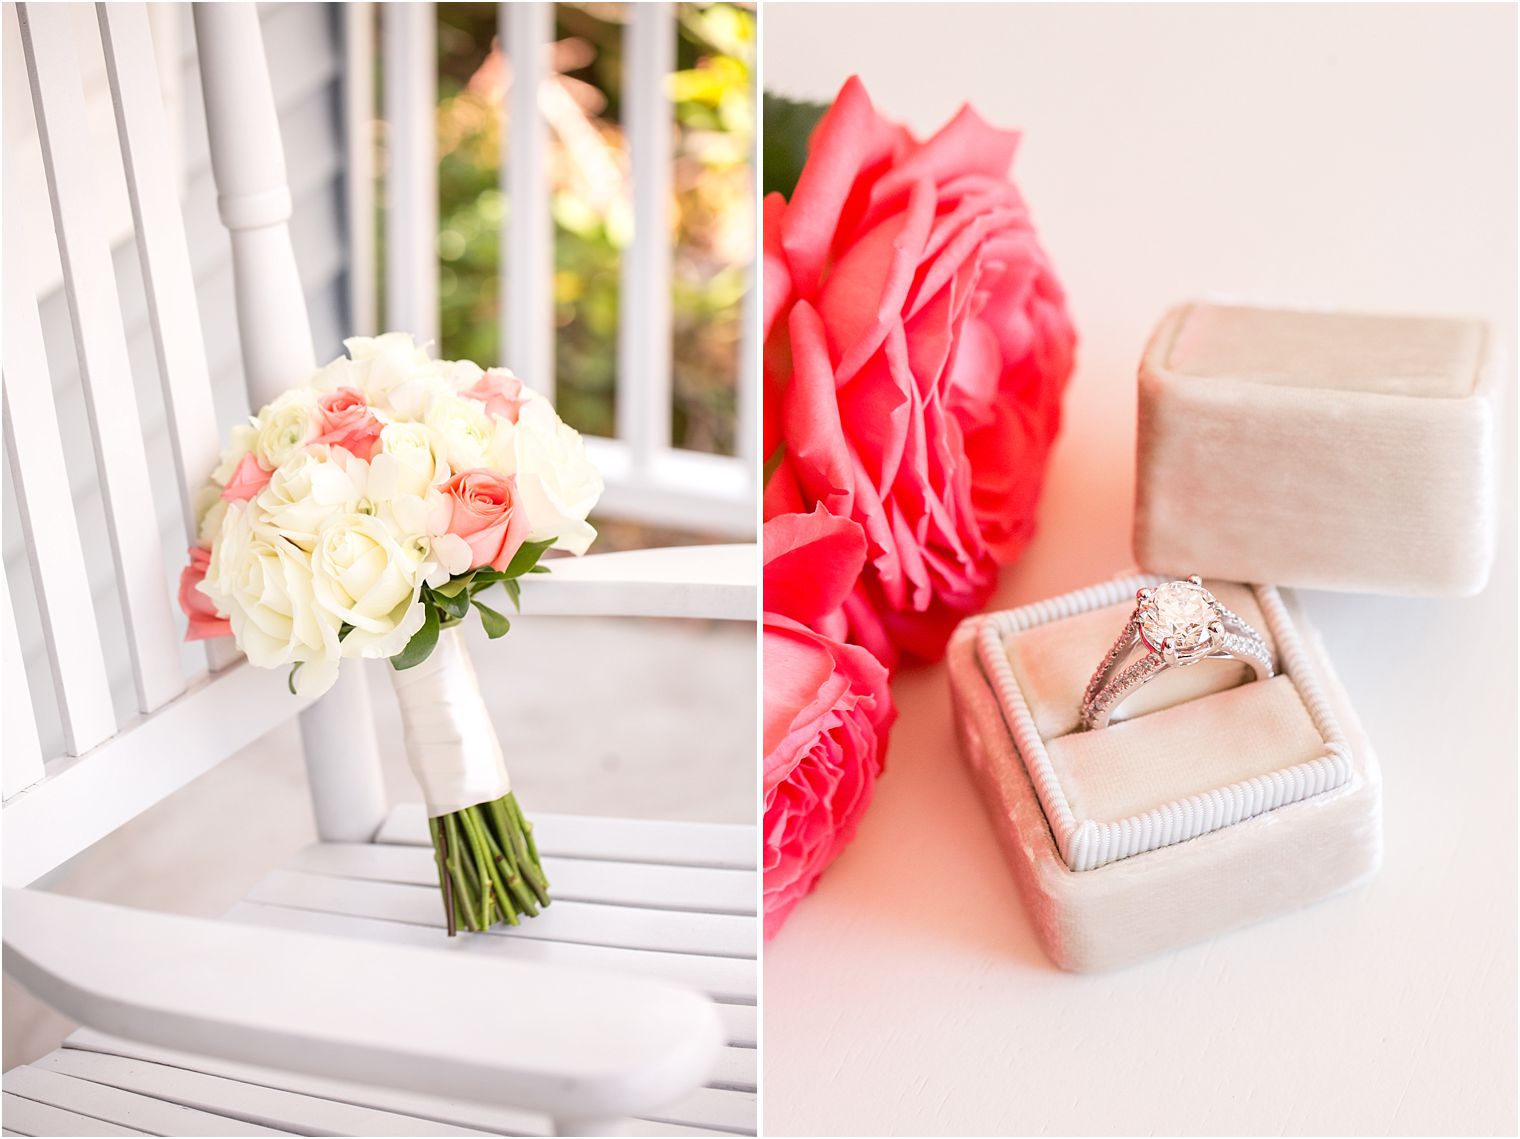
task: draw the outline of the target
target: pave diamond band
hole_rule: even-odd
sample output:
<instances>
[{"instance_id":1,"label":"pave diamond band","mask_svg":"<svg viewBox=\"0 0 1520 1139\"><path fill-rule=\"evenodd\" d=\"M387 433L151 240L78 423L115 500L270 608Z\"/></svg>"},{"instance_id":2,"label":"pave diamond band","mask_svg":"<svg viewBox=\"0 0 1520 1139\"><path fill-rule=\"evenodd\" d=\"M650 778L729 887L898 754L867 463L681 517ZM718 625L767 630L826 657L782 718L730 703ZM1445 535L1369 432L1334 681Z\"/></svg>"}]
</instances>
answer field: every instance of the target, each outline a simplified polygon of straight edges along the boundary
<instances>
[{"instance_id":1,"label":"pave diamond band","mask_svg":"<svg viewBox=\"0 0 1520 1139\"><path fill-rule=\"evenodd\" d=\"M1138 688L1168 668L1185 667L1207 659L1232 659L1251 665L1258 679L1269 679L1274 672L1271 654L1259 634L1245 621L1221 604L1196 576L1138 590L1135 608L1121 633L1092 676L1084 694L1081 712L1084 729L1105 728L1118 705Z\"/></svg>"}]
</instances>

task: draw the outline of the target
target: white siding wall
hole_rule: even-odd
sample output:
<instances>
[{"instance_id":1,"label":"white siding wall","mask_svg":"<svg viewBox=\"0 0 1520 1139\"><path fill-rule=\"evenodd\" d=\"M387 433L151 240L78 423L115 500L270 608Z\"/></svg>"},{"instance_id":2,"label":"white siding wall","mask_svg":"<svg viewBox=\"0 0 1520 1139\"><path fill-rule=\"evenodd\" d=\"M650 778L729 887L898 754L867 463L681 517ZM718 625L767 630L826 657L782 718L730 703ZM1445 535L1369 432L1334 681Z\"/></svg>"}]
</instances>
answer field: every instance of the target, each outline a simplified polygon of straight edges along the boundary
<instances>
[{"instance_id":1,"label":"white siding wall","mask_svg":"<svg viewBox=\"0 0 1520 1139\"><path fill-rule=\"evenodd\" d=\"M292 3L259 6L284 137L295 208L292 231L320 360L338 355L348 326L346 269L348 262L343 176L344 141L341 105L342 18L337 5ZM155 15L161 70L166 71L166 88L178 86L179 104L171 130L180 140L186 222L219 418L224 431L238 418L243 382L234 313L229 241L217 217L189 7L164 5ZM71 489L88 556L98 554L90 569L93 599L100 618L118 717L132 714L133 690L119 600L115 592L77 365L63 296L55 291L42 300L41 313L72 481ZM168 561L175 575L184 562L185 552L174 473L136 252L125 234L113 257L123 304L133 373L153 465L152 482ZM11 481L6 479L3 507L3 554L45 755L58 755L63 745ZM87 66L98 65L99 41L82 32L80 50ZM107 147L101 161L119 168L119 153Z\"/></svg>"}]
</instances>

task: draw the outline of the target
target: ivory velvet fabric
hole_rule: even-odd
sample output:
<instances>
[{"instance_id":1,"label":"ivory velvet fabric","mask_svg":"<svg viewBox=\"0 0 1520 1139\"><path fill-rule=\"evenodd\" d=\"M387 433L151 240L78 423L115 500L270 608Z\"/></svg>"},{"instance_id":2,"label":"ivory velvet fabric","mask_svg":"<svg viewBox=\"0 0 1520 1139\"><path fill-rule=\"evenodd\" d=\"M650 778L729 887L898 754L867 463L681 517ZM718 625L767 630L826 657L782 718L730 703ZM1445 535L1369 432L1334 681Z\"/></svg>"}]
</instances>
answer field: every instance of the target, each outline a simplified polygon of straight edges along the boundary
<instances>
[{"instance_id":1,"label":"ivory velvet fabric","mask_svg":"<svg viewBox=\"0 0 1520 1139\"><path fill-rule=\"evenodd\" d=\"M1407 595L1470 595L1482 589L1492 563L1496 524L1496 452L1492 393L1496 381L1486 324L1467 320L1309 312L1191 303L1170 312L1154 334L1141 362L1134 549L1138 562L1148 570L1337 590Z\"/></svg>"},{"instance_id":2,"label":"ivory velvet fabric","mask_svg":"<svg viewBox=\"0 0 1520 1139\"><path fill-rule=\"evenodd\" d=\"M1040 800L1013 742L996 694L977 657L978 619L965 621L951 641L948 659L960 743L1043 946L1055 965L1074 972L1114 968L1305 905L1373 875L1381 858L1381 782L1373 751L1316 635L1289 601L1289 612L1349 747L1352 777L1340 786L1198 836L1087 870L1072 871L1058 850ZM1046 746L1072 807L1085 817L1102 818L1134 813L1187 794L1302 762L1324 747L1289 677L1200 692L1194 699L1093 733L1074 732L1047 739ZM1082 625L1095 611L1042 625L1051 644L1059 627ZM1066 633L1091 644L1092 633L1077 628Z\"/></svg>"}]
</instances>

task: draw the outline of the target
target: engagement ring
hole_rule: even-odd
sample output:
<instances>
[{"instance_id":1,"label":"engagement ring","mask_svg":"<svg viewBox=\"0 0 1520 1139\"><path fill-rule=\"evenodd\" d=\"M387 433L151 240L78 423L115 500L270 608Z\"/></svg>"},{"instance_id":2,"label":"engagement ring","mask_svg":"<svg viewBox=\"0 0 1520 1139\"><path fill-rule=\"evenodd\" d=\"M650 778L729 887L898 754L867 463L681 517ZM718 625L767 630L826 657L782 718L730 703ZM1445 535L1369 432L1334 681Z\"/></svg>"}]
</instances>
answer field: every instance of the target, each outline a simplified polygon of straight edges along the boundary
<instances>
[{"instance_id":1,"label":"engagement ring","mask_svg":"<svg viewBox=\"0 0 1520 1139\"><path fill-rule=\"evenodd\" d=\"M1261 637L1250 625L1224 606L1203 586L1200 576L1195 576L1138 590L1136 607L1124 629L1090 680L1083 698L1082 725L1089 730L1106 727L1115 708L1131 693L1170 667L1187 667L1203 660L1235 660L1250 664L1259 680L1273 676L1272 657ZM1137 647L1142 655L1127 664Z\"/></svg>"}]
</instances>

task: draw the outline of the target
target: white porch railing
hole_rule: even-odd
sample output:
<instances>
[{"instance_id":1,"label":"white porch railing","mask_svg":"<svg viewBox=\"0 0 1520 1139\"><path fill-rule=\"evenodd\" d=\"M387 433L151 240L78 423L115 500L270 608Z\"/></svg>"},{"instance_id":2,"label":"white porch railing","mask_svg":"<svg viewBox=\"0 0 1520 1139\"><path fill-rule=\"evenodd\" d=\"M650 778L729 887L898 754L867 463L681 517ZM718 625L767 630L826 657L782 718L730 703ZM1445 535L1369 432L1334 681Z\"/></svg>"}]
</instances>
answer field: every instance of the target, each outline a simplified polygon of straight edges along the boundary
<instances>
[{"instance_id":1,"label":"white porch railing","mask_svg":"<svg viewBox=\"0 0 1520 1139\"><path fill-rule=\"evenodd\" d=\"M665 78L675 65L675 6L669 3L631 3L624 38L623 116L631 149L633 237L622 253L618 327L615 437L587 437L587 448L608 483L598 513L656 524L747 537L755 533L757 488L754 407L758 404L753 287L747 294L738 368L736 455L722 456L679 448L672 444L672 362L670 210L673 107L665 92ZM512 129L503 131L502 187L508 206L501 246L501 358L536 389L553 398L555 387L553 258L554 238L548 166L550 136L540 97L552 77L553 3L499 3L499 33L514 76L505 107ZM439 320L436 14L432 3L379 4L383 45L381 105L389 146L384 227L387 253L384 325L436 340ZM376 319L373 279L373 159L370 151L376 4L347 5L351 216L356 219L353 310L358 331L372 331Z\"/></svg>"}]
</instances>

